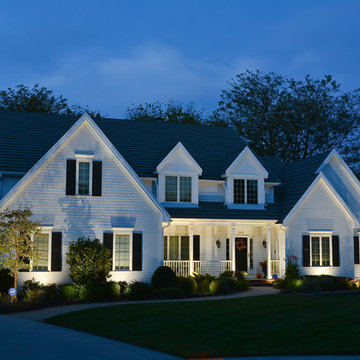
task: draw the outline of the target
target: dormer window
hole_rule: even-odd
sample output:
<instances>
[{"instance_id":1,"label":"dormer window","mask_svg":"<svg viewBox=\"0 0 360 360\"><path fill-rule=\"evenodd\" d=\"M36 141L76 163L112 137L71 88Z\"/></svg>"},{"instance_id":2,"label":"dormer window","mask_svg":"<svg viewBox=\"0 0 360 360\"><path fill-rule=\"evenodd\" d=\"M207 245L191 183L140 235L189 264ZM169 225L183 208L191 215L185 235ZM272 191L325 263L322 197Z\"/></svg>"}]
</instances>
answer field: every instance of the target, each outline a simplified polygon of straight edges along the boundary
<instances>
[{"instance_id":1,"label":"dormer window","mask_svg":"<svg viewBox=\"0 0 360 360\"><path fill-rule=\"evenodd\" d=\"M191 202L192 198L192 178L185 176L165 176L165 202Z\"/></svg>"},{"instance_id":2,"label":"dormer window","mask_svg":"<svg viewBox=\"0 0 360 360\"><path fill-rule=\"evenodd\" d=\"M258 181L254 179L234 179L234 204L258 204Z\"/></svg>"}]
</instances>

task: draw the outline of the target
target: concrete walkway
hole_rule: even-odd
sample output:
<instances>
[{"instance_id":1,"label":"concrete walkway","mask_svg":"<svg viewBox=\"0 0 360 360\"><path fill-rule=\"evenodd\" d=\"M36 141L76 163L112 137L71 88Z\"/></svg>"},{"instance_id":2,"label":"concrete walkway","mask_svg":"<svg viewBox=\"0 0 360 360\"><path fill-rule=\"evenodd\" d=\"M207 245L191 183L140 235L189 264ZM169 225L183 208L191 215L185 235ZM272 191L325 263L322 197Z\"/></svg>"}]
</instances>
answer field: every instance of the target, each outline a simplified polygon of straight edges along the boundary
<instances>
[{"instance_id":1,"label":"concrete walkway","mask_svg":"<svg viewBox=\"0 0 360 360\"><path fill-rule=\"evenodd\" d=\"M130 360L163 360L180 359L170 355L157 352L109 339L43 323L16 317L0 315L0 359L26 360L60 360L69 359L84 360L115 360L119 359Z\"/></svg>"},{"instance_id":2,"label":"concrete walkway","mask_svg":"<svg viewBox=\"0 0 360 360\"><path fill-rule=\"evenodd\" d=\"M173 302L196 301L209 301L251 297L257 296L277 294L280 291L270 287L251 287L248 291L236 293L230 295L220 296L203 297L179 299L165 300L132 301L108 302L81 304L69 305L49 308L38 310L15 313L9 316L18 317L31 320L39 321L58 315L74 311L78 311L91 308L132 304L144 303Z\"/></svg>"}]
</instances>

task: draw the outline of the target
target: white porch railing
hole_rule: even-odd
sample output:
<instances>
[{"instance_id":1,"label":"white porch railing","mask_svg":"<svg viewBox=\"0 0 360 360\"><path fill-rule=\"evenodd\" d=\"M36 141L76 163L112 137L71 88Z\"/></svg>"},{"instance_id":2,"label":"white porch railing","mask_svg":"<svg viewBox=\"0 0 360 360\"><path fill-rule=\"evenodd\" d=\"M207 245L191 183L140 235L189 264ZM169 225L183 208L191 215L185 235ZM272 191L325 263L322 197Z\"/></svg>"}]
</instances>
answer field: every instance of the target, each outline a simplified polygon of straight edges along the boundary
<instances>
[{"instance_id":1,"label":"white porch railing","mask_svg":"<svg viewBox=\"0 0 360 360\"><path fill-rule=\"evenodd\" d=\"M232 266L232 261L228 261L222 260L224 261L193 261L193 271L197 273L202 274L208 273L214 276L219 276L222 272L231 270ZM168 260L164 262L164 266L168 266L175 272L177 276L188 276L190 273L190 261L174 260Z\"/></svg>"},{"instance_id":2,"label":"white porch railing","mask_svg":"<svg viewBox=\"0 0 360 360\"><path fill-rule=\"evenodd\" d=\"M279 276L280 276L280 260L271 260L271 276L275 274Z\"/></svg>"}]
</instances>

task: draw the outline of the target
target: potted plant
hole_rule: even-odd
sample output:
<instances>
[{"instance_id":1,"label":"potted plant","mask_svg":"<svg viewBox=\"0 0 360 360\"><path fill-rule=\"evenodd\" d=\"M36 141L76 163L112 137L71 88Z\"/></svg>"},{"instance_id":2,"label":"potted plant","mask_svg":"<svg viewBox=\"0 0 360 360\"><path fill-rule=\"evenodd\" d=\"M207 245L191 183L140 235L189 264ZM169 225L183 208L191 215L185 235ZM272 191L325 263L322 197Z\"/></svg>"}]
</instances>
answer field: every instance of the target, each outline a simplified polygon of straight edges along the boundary
<instances>
[{"instance_id":1,"label":"potted plant","mask_svg":"<svg viewBox=\"0 0 360 360\"><path fill-rule=\"evenodd\" d=\"M261 262L258 263L261 265L263 274L264 274L264 278L268 277L267 276L267 260L265 260Z\"/></svg>"}]
</instances>

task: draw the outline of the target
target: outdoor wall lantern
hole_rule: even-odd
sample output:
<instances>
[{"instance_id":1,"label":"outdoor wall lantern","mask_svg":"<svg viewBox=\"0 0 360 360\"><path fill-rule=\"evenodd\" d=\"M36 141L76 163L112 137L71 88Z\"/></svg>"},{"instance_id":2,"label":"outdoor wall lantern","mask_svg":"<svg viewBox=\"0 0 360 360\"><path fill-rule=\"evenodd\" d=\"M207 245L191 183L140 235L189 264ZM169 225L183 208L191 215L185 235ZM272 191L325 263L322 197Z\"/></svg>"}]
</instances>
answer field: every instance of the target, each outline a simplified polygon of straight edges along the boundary
<instances>
[{"instance_id":1,"label":"outdoor wall lantern","mask_svg":"<svg viewBox=\"0 0 360 360\"><path fill-rule=\"evenodd\" d=\"M218 238L216 241L216 245L218 249L219 248L221 247L221 242Z\"/></svg>"},{"instance_id":2,"label":"outdoor wall lantern","mask_svg":"<svg viewBox=\"0 0 360 360\"><path fill-rule=\"evenodd\" d=\"M262 244L265 249L267 247L267 243L266 240L263 240Z\"/></svg>"}]
</instances>

